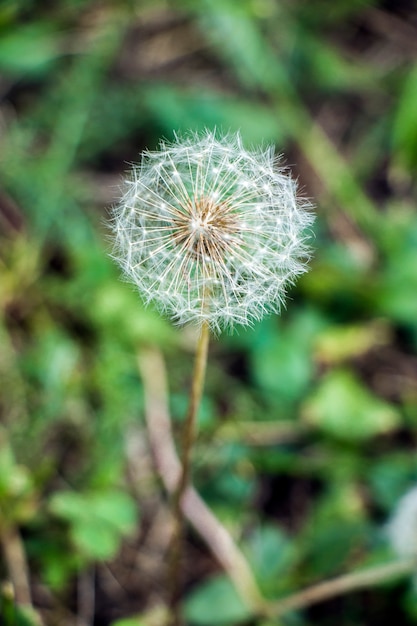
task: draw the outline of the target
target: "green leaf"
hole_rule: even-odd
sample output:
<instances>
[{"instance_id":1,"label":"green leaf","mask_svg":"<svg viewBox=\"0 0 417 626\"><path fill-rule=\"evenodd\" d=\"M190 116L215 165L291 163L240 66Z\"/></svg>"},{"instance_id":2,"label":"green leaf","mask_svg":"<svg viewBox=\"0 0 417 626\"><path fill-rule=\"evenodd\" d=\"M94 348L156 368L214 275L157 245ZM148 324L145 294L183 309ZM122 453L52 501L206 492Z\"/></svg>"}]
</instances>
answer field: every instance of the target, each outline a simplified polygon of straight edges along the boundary
<instances>
[{"instance_id":1,"label":"green leaf","mask_svg":"<svg viewBox=\"0 0 417 626\"><path fill-rule=\"evenodd\" d=\"M332 483L314 505L311 514L307 519L303 530L298 539L298 545L301 549L304 557L307 570L311 569L311 573L316 577L327 577L341 570L344 564L348 567L353 554L360 554L369 543L369 527L366 520L366 513L360 488L352 479L345 475L345 470L342 466L346 457L341 457L339 462L341 467L333 467L330 479Z\"/></svg>"},{"instance_id":2,"label":"green leaf","mask_svg":"<svg viewBox=\"0 0 417 626\"><path fill-rule=\"evenodd\" d=\"M25 607L16 607L16 620L13 626L41 626L42 622L38 613L31 607Z\"/></svg>"},{"instance_id":3,"label":"green leaf","mask_svg":"<svg viewBox=\"0 0 417 626\"><path fill-rule=\"evenodd\" d=\"M273 92L278 89L291 89L281 56L275 53L261 30L259 22L253 15L253 2L236 2L232 0L206 0L203 2L193 3L193 8L199 15L202 30L208 39L212 42L217 53L222 56L225 61L232 66L236 75L244 85L250 88L259 88L267 89ZM278 14L274 16L280 22L283 38L287 32L286 14L277 7Z\"/></svg>"},{"instance_id":4,"label":"green leaf","mask_svg":"<svg viewBox=\"0 0 417 626\"><path fill-rule=\"evenodd\" d=\"M303 413L305 418L308 423L315 426L329 435L338 438L351 441L364 440L377 435L389 432L400 423L400 416L394 407L372 394L349 370L334 370L324 376L315 392L305 403Z\"/></svg>"},{"instance_id":5,"label":"green leaf","mask_svg":"<svg viewBox=\"0 0 417 626\"><path fill-rule=\"evenodd\" d=\"M120 537L111 526L103 523L99 523L93 518L92 520L86 520L82 523L76 523L73 525L72 532L73 541L84 554L93 559L102 560L110 559L116 554L119 546Z\"/></svg>"},{"instance_id":6,"label":"green leaf","mask_svg":"<svg viewBox=\"0 0 417 626\"><path fill-rule=\"evenodd\" d=\"M367 324L333 325L318 335L315 345L315 351L317 359L322 363L332 364L363 355L373 348L387 344L389 340L389 328L385 321L377 320Z\"/></svg>"},{"instance_id":7,"label":"green leaf","mask_svg":"<svg viewBox=\"0 0 417 626\"><path fill-rule=\"evenodd\" d=\"M78 494L74 492L64 492L56 494L53 498L50 505L53 512L65 520L70 524L72 540L87 558L96 559L110 559L117 551L122 537L127 535L135 528L137 520L136 506L127 494L111 490L96 492L88 494Z\"/></svg>"},{"instance_id":8,"label":"green leaf","mask_svg":"<svg viewBox=\"0 0 417 626\"><path fill-rule=\"evenodd\" d=\"M334 523L327 523L327 525L316 525L314 534L309 535L310 540L307 549L308 568L311 568L311 572L318 577L326 578L336 574L344 564L349 568L349 561L356 550L358 553L366 548L367 532L366 527L361 523L353 521L343 521L339 520Z\"/></svg>"},{"instance_id":9,"label":"green leaf","mask_svg":"<svg viewBox=\"0 0 417 626\"><path fill-rule=\"evenodd\" d=\"M140 618L130 617L132 618L125 618L119 619L114 622L112 622L111 626L146 626L145 622Z\"/></svg>"},{"instance_id":10,"label":"green leaf","mask_svg":"<svg viewBox=\"0 0 417 626\"><path fill-rule=\"evenodd\" d=\"M13 452L6 435L0 428L0 525L17 524L24 522L31 518L35 513L37 508L36 503L36 494L35 489L30 472L25 466L17 464L14 457Z\"/></svg>"},{"instance_id":11,"label":"green leaf","mask_svg":"<svg viewBox=\"0 0 417 626\"><path fill-rule=\"evenodd\" d=\"M281 530L277 527L271 525L258 528L254 531L250 538L246 551L250 563L258 581L265 595L273 597L276 595L278 589L285 587L285 576L295 562L296 554L294 546Z\"/></svg>"},{"instance_id":12,"label":"green leaf","mask_svg":"<svg viewBox=\"0 0 417 626\"><path fill-rule=\"evenodd\" d=\"M416 254L415 250L405 249L390 260L389 264L383 275L383 280L378 294L377 305L382 314L404 324L416 324L417 298L417 271Z\"/></svg>"},{"instance_id":13,"label":"green leaf","mask_svg":"<svg viewBox=\"0 0 417 626\"><path fill-rule=\"evenodd\" d=\"M394 122L393 137L392 137L395 155L400 165L407 167L410 171L415 169L417 165L417 126L415 122L416 114L417 90L417 65L415 65L406 78L401 96L399 100Z\"/></svg>"},{"instance_id":14,"label":"green leaf","mask_svg":"<svg viewBox=\"0 0 417 626\"><path fill-rule=\"evenodd\" d=\"M14 602L13 597L13 592L11 587L8 583L4 583L0 589L0 623L4 626L41 626L41 621L38 615L32 607L17 606Z\"/></svg>"},{"instance_id":15,"label":"green leaf","mask_svg":"<svg viewBox=\"0 0 417 626\"><path fill-rule=\"evenodd\" d=\"M173 128L182 129L188 129L192 127L225 128L235 130L241 130L245 143L268 141L282 144L287 133L287 128L271 109L255 100L250 101L230 96L225 97L223 93L220 97L210 92L186 90L186 91L170 86L147 87L141 96L153 117L171 134ZM258 124L261 118L262 125Z\"/></svg>"},{"instance_id":16,"label":"green leaf","mask_svg":"<svg viewBox=\"0 0 417 626\"><path fill-rule=\"evenodd\" d=\"M228 578L224 576L218 576L198 586L191 594L186 601L185 608L186 617L189 622L198 626L225 626L229 625L236 626L240 623L246 620L251 616L251 612L244 604Z\"/></svg>"},{"instance_id":17,"label":"green leaf","mask_svg":"<svg viewBox=\"0 0 417 626\"><path fill-rule=\"evenodd\" d=\"M305 392L313 374L313 368L311 360L311 344L318 330L323 324L314 311L307 310L293 315L288 326L277 329L276 320L269 318L259 325L257 336L255 339L251 355L253 376L259 387L276 399L280 406L292 403L301 397Z\"/></svg>"},{"instance_id":18,"label":"green leaf","mask_svg":"<svg viewBox=\"0 0 417 626\"><path fill-rule=\"evenodd\" d=\"M333 44L329 44L324 40L318 38L304 27L299 29L298 36L301 44L299 54L301 58L298 61L298 70L302 73L308 66L309 70L305 77L300 76L300 80L308 79L315 88L320 87L326 90L334 92L344 90L351 92L371 90L374 86L377 78L374 67L369 67L364 63L356 62L345 57Z\"/></svg>"},{"instance_id":19,"label":"green leaf","mask_svg":"<svg viewBox=\"0 0 417 626\"><path fill-rule=\"evenodd\" d=\"M388 513L391 512L400 498L415 480L417 468L417 463L414 457L401 452L398 452L390 455L386 455L369 469L368 481L371 489L373 497L378 505Z\"/></svg>"},{"instance_id":20,"label":"green leaf","mask_svg":"<svg viewBox=\"0 0 417 626\"><path fill-rule=\"evenodd\" d=\"M145 308L141 302L140 295L118 282L108 282L98 291L95 300L95 306L91 313L93 321L105 331L111 332L119 338L126 341L130 344L139 342L152 343L168 346L174 343L175 336L171 326L158 314L150 308Z\"/></svg>"},{"instance_id":21,"label":"green leaf","mask_svg":"<svg viewBox=\"0 0 417 626\"><path fill-rule=\"evenodd\" d=\"M37 72L59 55L58 37L57 34L51 32L50 28L40 23L35 23L15 28L8 33L3 34L0 40L0 68L8 72L15 74L33 72Z\"/></svg>"}]
</instances>

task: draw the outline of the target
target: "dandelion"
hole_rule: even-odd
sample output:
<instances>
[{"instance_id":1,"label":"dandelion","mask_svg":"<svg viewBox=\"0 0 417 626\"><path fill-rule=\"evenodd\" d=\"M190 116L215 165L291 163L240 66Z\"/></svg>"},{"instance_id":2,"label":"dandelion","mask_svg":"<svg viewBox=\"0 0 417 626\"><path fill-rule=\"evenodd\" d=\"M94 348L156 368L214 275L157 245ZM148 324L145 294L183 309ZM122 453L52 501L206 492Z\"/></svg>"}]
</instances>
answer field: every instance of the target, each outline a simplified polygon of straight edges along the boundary
<instances>
[{"instance_id":1,"label":"dandelion","mask_svg":"<svg viewBox=\"0 0 417 626\"><path fill-rule=\"evenodd\" d=\"M283 304L287 287L305 270L308 251L306 231L313 221L309 202L297 198L297 184L285 170L279 167L273 148L246 151L238 133L219 137L213 132L207 131L203 134L192 133L171 143L161 142L159 151L144 153L141 164L133 167L131 176L120 204L114 209L112 226L115 237L114 257L119 263L126 278L136 285L145 303L154 303L161 312L168 315L180 324L193 322L200 326L205 323L215 332L239 324L246 325L258 320L267 312L279 312Z\"/></svg>"},{"instance_id":2,"label":"dandelion","mask_svg":"<svg viewBox=\"0 0 417 626\"><path fill-rule=\"evenodd\" d=\"M226 327L251 324L269 311L279 312L283 304L287 287L306 270L308 251L306 231L313 221L309 203L297 198L297 185L285 169L279 167L273 148L246 150L238 133L220 137L208 130L204 134L192 133L171 143L161 142L159 151L144 153L140 165L134 166L121 203L114 209L112 226L115 238L114 256L121 266L126 278L135 284L146 303L152 303L180 324L192 322L200 327L188 408L183 424L180 473L176 479L173 501L174 529L168 566L170 596L169 603L173 613L173 624L181 623L178 601L179 576L183 544L183 500L190 482L192 445L195 439L197 415L203 389L210 331L219 332ZM252 596L258 598L260 593L250 575L248 581Z\"/></svg>"}]
</instances>

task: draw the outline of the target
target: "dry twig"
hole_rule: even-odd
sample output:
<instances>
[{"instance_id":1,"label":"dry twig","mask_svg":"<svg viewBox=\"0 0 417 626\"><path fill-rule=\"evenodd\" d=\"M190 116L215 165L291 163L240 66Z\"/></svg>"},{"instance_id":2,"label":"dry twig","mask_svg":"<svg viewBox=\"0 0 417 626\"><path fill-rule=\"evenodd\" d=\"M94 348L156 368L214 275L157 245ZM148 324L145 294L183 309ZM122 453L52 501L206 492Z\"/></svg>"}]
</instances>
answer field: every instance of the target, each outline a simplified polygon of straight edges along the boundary
<instances>
[{"instance_id":1,"label":"dry twig","mask_svg":"<svg viewBox=\"0 0 417 626\"><path fill-rule=\"evenodd\" d=\"M173 496L179 482L181 473L181 465L175 449L168 406L167 379L163 357L155 347L141 351L138 358L139 368L144 386L146 419L150 443L157 468L167 492ZM244 556L227 530L213 514L192 486L188 486L181 501L181 506L185 517L204 540L213 554L229 576L243 600L254 612L265 612L265 602L259 590L250 568Z\"/></svg>"}]
</instances>

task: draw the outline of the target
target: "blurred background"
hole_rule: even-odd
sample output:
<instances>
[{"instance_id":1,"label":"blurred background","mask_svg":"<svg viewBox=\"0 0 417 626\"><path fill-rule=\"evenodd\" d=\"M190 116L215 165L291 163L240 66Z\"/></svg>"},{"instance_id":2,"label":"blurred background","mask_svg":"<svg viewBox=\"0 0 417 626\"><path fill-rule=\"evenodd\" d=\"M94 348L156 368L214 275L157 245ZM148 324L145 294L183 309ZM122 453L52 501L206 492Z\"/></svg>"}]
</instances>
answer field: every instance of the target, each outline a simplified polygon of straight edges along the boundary
<instances>
[{"instance_id":1,"label":"blurred background","mask_svg":"<svg viewBox=\"0 0 417 626\"><path fill-rule=\"evenodd\" d=\"M129 164L179 130L211 128L240 130L247 146L274 143L317 208L312 268L291 292L285 313L212 342L194 466L194 482L201 495L242 548L266 597L274 600L318 581L365 566L394 559L383 530L400 497L416 483L417 373L417 4L411 0L153 0L2 0L0 7L0 565L2 624L28 624L25 613L14 614L9 580L15 581L15 601L35 606L46 625L157 626L164 595L163 573L169 536L169 503L154 467L144 415L145 391L137 360L151 349L164 357L168 374L172 420L177 431L184 415L192 368L193 336L188 329L178 329L143 305L131 286L122 283L109 255L107 220ZM274 621L256 618L244 605L197 532L188 531L183 596L190 626L296 626L416 624L417 597L408 579L337 598Z\"/></svg>"}]
</instances>

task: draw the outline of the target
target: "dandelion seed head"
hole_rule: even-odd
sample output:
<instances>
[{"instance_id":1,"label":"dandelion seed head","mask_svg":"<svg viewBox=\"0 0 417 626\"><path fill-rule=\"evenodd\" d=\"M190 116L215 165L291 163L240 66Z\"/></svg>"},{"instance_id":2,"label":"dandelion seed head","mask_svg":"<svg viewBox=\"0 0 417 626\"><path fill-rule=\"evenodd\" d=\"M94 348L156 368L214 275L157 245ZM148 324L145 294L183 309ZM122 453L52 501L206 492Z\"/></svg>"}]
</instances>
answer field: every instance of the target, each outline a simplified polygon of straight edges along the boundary
<instances>
[{"instance_id":1,"label":"dandelion seed head","mask_svg":"<svg viewBox=\"0 0 417 626\"><path fill-rule=\"evenodd\" d=\"M207 322L215 333L239 324L248 325L258 320L267 312L279 312L284 302L286 287L305 271L309 252L307 241L313 219L310 203L297 197L297 186L286 170L280 167L272 149L245 150L239 134L228 134L221 137L207 130L204 134L191 133L171 143L161 142L160 151L144 152L140 165L134 166L123 197L113 212L112 228L115 242L113 255L120 265L126 278L135 284L146 303L152 303L180 324Z\"/></svg>"}]
</instances>

